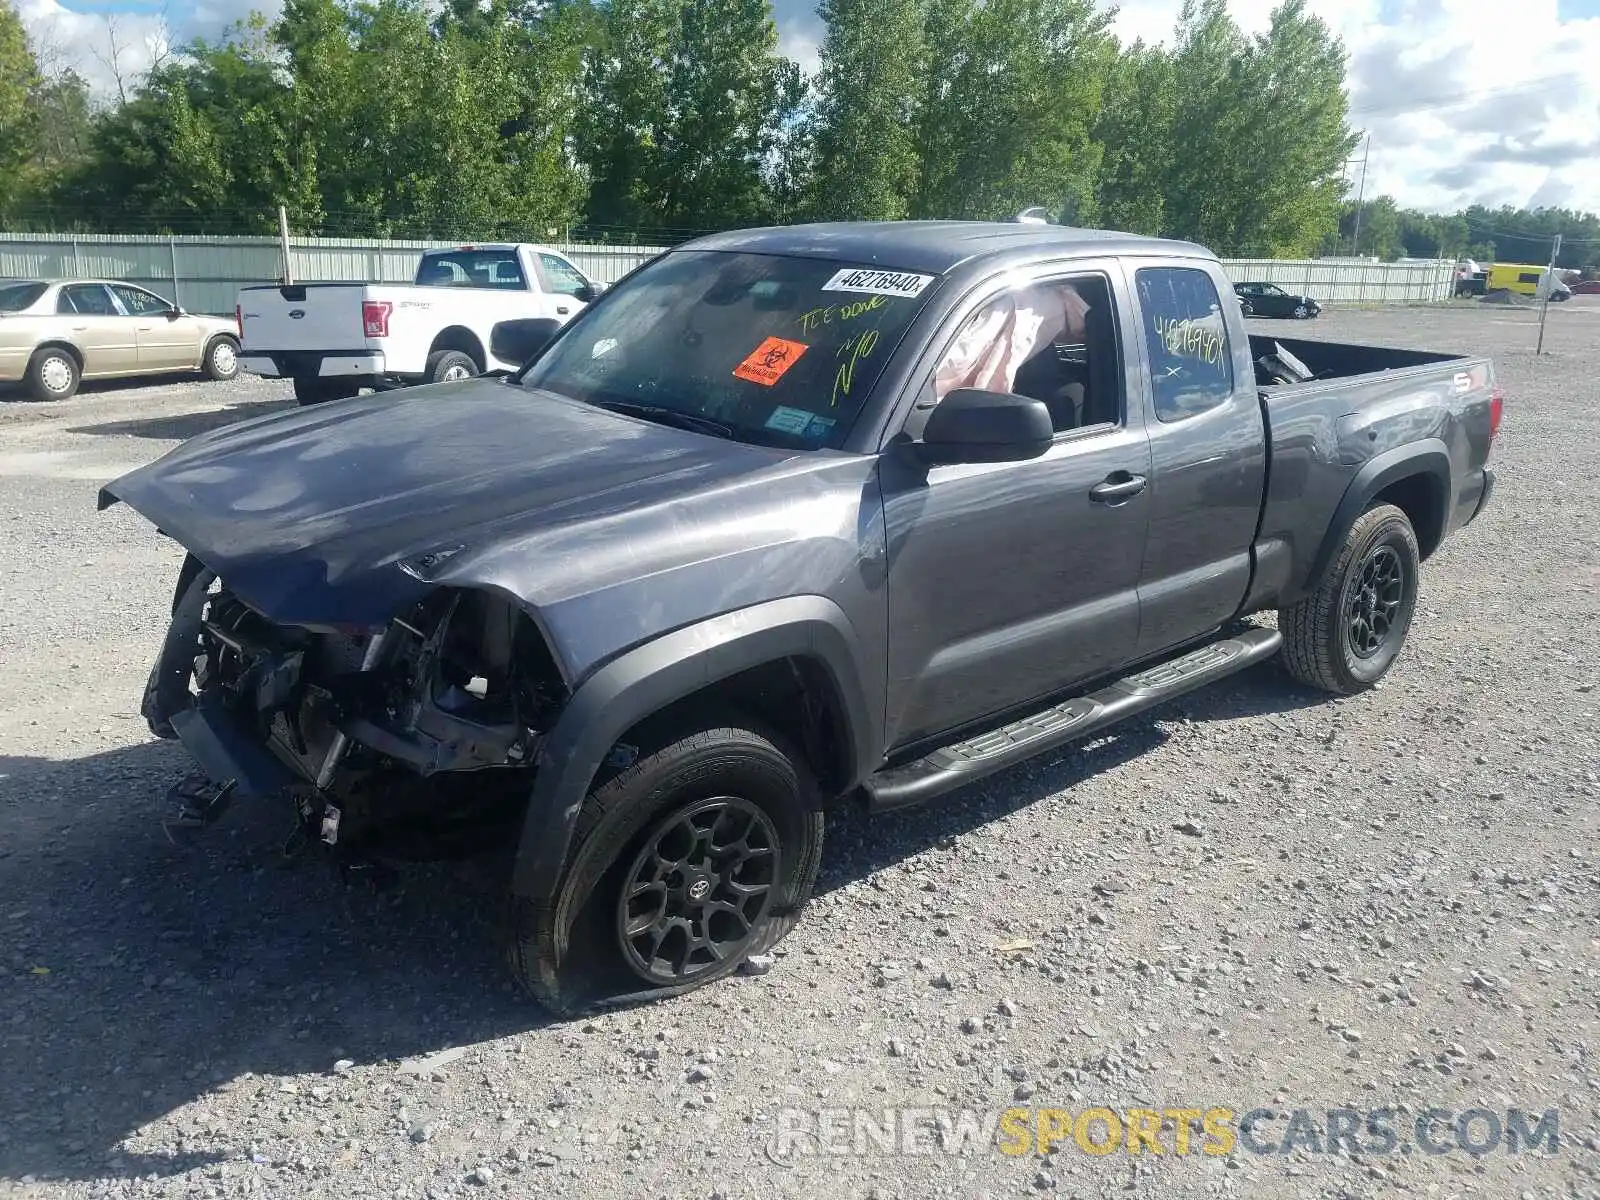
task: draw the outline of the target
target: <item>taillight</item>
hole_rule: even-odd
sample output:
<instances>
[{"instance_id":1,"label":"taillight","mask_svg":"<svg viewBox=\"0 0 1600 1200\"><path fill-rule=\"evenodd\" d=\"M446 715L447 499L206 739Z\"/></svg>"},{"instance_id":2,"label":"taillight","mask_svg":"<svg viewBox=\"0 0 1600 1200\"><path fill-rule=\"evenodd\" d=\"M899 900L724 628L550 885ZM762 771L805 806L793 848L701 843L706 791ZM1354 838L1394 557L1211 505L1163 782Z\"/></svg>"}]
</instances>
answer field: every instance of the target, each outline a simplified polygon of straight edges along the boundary
<instances>
[{"instance_id":1,"label":"taillight","mask_svg":"<svg viewBox=\"0 0 1600 1200\"><path fill-rule=\"evenodd\" d=\"M393 306L391 302L367 300L362 303L362 316L365 336L369 338L384 338L389 336L389 320Z\"/></svg>"},{"instance_id":2,"label":"taillight","mask_svg":"<svg viewBox=\"0 0 1600 1200\"><path fill-rule=\"evenodd\" d=\"M1489 439L1491 443L1494 441L1502 421L1504 397L1503 391L1498 387L1493 390L1490 399L1490 424Z\"/></svg>"}]
</instances>

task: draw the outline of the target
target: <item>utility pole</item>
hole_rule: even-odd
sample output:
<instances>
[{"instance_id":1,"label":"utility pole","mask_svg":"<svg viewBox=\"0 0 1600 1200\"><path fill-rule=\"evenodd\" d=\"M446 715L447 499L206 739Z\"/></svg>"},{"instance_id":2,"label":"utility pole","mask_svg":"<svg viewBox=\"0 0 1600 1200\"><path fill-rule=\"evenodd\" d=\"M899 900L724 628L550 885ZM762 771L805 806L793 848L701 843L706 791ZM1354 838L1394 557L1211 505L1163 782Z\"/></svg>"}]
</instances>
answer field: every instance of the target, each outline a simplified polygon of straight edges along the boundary
<instances>
[{"instance_id":1,"label":"utility pole","mask_svg":"<svg viewBox=\"0 0 1600 1200\"><path fill-rule=\"evenodd\" d=\"M1365 135L1361 165L1361 171L1356 206L1352 255L1359 256L1359 239L1362 211L1362 202L1364 194L1364 187L1370 143L1370 131Z\"/></svg>"},{"instance_id":2,"label":"utility pole","mask_svg":"<svg viewBox=\"0 0 1600 1200\"><path fill-rule=\"evenodd\" d=\"M1555 268L1561 245L1562 235L1558 233L1554 236L1549 265L1542 286L1544 293L1540 319L1538 343L1536 349L1536 356L1541 354L1545 328L1545 322L1549 307L1551 293L1556 283Z\"/></svg>"},{"instance_id":3,"label":"utility pole","mask_svg":"<svg viewBox=\"0 0 1600 1200\"><path fill-rule=\"evenodd\" d=\"M289 226L286 206L280 205L278 210L280 245L282 260L282 285L287 286L293 283Z\"/></svg>"}]
</instances>

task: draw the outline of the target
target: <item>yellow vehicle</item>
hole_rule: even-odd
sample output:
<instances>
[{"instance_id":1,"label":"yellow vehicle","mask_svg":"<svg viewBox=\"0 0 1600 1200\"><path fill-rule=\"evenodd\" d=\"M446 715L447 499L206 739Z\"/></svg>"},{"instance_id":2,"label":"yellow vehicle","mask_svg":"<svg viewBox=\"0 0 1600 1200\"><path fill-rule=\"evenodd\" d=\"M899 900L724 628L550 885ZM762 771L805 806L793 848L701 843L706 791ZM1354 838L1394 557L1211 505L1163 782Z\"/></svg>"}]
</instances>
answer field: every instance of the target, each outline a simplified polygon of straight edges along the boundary
<instances>
[{"instance_id":1,"label":"yellow vehicle","mask_svg":"<svg viewBox=\"0 0 1600 1200\"><path fill-rule=\"evenodd\" d=\"M1543 265L1534 265L1507 263L1494 263L1487 269L1486 290L1490 292L1503 289L1530 296L1537 295L1540 280L1548 268ZM1565 299L1566 287L1558 280L1552 289L1551 299Z\"/></svg>"}]
</instances>

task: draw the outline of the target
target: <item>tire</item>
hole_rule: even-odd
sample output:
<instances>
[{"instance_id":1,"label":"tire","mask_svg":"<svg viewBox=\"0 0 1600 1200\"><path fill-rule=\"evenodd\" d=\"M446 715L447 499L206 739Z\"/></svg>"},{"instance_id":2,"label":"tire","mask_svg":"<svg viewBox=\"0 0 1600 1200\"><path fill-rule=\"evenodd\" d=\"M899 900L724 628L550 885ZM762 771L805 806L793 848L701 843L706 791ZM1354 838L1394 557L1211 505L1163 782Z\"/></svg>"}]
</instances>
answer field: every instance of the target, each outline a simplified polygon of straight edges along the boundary
<instances>
[{"instance_id":1,"label":"tire","mask_svg":"<svg viewBox=\"0 0 1600 1200\"><path fill-rule=\"evenodd\" d=\"M428 384L447 382L453 382L475 377L481 373L477 364L470 354L457 350L442 350L429 356L425 369L425 380Z\"/></svg>"},{"instance_id":2,"label":"tire","mask_svg":"<svg viewBox=\"0 0 1600 1200\"><path fill-rule=\"evenodd\" d=\"M1416 535L1406 514L1394 505L1383 504L1372 507L1358 518L1312 595L1279 613L1279 627L1284 639L1281 659L1291 675L1303 683L1339 695L1350 695L1373 687L1388 671L1401 651L1413 617L1418 594L1420 555Z\"/></svg>"},{"instance_id":3,"label":"tire","mask_svg":"<svg viewBox=\"0 0 1600 1200\"><path fill-rule=\"evenodd\" d=\"M36 351L29 364L25 377L27 388L34 399L41 401L57 401L69 399L77 392L81 379L81 368L72 353L62 348L51 346Z\"/></svg>"},{"instance_id":4,"label":"tire","mask_svg":"<svg viewBox=\"0 0 1600 1200\"><path fill-rule=\"evenodd\" d=\"M296 376L292 380L295 398L301 406L305 406L354 397L359 394L361 384L357 381L331 377Z\"/></svg>"},{"instance_id":5,"label":"tire","mask_svg":"<svg viewBox=\"0 0 1600 1200\"><path fill-rule=\"evenodd\" d=\"M545 903L514 899L509 954L512 972L523 988L552 1014L569 1014L597 996L620 990L648 1000L690 991L731 974L749 955L766 952L791 930L812 894L820 862L824 823L815 784L802 758L775 735L758 731L742 721L658 740L658 748L592 791L578 814L570 852L553 898ZM690 826L704 830L712 822L742 833L741 845L771 844L771 855L757 853L744 860L743 881L748 888L765 877L766 891L744 899L746 921L719 910L713 915L727 940L720 957L696 951L681 928L669 928L658 942L648 930L629 940L623 933L627 884L635 879L661 879L666 855L680 855L689 868L667 872L660 894L662 916L693 909L705 900L729 902L731 870L721 877L692 871L703 844L687 834ZM647 885L629 912L648 923L651 887Z\"/></svg>"},{"instance_id":6,"label":"tire","mask_svg":"<svg viewBox=\"0 0 1600 1200\"><path fill-rule=\"evenodd\" d=\"M239 346L233 338L223 335L215 338L207 345L201 371L209 380L222 382L236 378L239 372L238 357Z\"/></svg>"},{"instance_id":7,"label":"tire","mask_svg":"<svg viewBox=\"0 0 1600 1200\"><path fill-rule=\"evenodd\" d=\"M1248 301L1240 303L1243 316L1251 318L1254 314L1254 310L1252 305Z\"/></svg>"},{"instance_id":8,"label":"tire","mask_svg":"<svg viewBox=\"0 0 1600 1200\"><path fill-rule=\"evenodd\" d=\"M1296 305L1293 311L1293 315L1294 319L1301 320L1307 319L1309 315L1309 309L1304 303Z\"/></svg>"},{"instance_id":9,"label":"tire","mask_svg":"<svg viewBox=\"0 0 1600 1200\"><path fill-rule=\"evenodd\" d=\"M190 690L201 633L201 623L216 574L203 566L197 570L174 605L167 632L149 676L140 711L153 734L162 740L176 737L170 717L193 706L193 697Z\"/></svg>"}]
</instances>

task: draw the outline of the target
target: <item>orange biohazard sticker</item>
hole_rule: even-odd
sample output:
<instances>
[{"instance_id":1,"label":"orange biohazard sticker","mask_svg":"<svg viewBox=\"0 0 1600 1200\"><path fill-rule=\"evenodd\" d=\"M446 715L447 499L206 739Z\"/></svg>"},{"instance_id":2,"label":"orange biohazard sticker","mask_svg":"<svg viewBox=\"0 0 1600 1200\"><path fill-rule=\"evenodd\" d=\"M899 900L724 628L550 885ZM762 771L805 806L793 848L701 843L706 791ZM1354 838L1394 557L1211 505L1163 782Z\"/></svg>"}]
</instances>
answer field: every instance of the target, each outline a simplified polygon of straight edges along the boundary
<instances>
[{"instance_id":1,"label":"orange biohazard sticker","mask_svg":"<svg viewBox=\"0 0 1600 1200\"><path fill-rule=\"evenodd\" d=\"M766 339L761 345L736 367L733 373L736 377L765 386L774 386L809 347L805 344L774 337Z\"/></svg>"}]
</instances>

